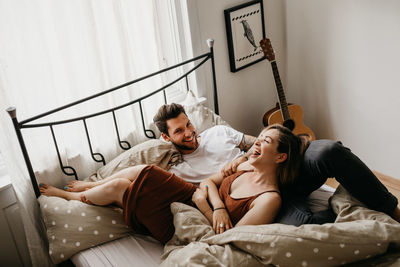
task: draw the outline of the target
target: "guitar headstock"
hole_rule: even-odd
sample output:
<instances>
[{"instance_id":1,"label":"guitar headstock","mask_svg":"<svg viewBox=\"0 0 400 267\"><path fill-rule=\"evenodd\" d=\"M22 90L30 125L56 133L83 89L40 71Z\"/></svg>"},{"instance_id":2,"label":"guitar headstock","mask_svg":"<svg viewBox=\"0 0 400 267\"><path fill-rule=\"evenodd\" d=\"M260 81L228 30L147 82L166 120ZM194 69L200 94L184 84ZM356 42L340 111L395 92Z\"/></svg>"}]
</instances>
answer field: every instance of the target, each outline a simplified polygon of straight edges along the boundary
<instances>
[{"instance_id":1,"label":"guitar headstock","mask_svg":"<svg viewBox=\"0 0 400 267\"><path fill-rule=\"evenodd\" d=\"M264 55L269 61L273 61L275 60L275 56L274 51L271 44L270 40L267 38L260 40L260 45L263 51Z\"/></svg>"}]
</instances>

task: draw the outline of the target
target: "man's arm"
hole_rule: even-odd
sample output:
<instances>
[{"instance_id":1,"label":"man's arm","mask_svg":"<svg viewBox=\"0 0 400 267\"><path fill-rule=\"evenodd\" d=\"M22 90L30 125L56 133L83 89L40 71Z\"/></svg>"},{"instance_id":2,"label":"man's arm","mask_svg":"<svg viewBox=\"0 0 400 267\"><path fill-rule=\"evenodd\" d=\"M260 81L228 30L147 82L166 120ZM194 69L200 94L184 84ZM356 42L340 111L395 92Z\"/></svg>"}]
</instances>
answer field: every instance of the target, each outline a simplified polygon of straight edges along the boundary
<instances>
[{"instance_id":1,"label":"man's arm","mask_svg":"<svg viewBox=\"0 0 400 267\"><path fill-rule=\"evenodd\" d=\"M241 150L246 152L245 154L226 164L221 171L224 175L225 177L231 175L237 171L237 167L244 162L248 160L249 155L252 153L252 149L251 149L253 145L256 140L256 137L249 135L244 134L241 143L238 145Z\"/></svg>"},{"instance_id":2,"label":"man's arm","mask_svg":"<svg viewBox=\"0 0 400 267\"><path fill-rule=\"evenodd\" d=\"M249 152L249 151L256 140L256 137L249 135L244 134L241 143L240 142L239 147L242 151Z\"/></svg>"}]
</instances>

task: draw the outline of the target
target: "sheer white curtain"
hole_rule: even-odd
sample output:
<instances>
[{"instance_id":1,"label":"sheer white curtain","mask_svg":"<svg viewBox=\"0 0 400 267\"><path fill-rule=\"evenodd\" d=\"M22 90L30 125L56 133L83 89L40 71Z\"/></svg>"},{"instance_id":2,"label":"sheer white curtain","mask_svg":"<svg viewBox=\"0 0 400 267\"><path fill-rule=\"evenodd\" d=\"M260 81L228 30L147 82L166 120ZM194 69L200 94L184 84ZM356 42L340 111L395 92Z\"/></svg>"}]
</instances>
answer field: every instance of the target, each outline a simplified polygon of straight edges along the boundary
<instances>
[{"instance_id":1,"label":"sheer white curtain","mask_svg":"<svg viewBox=\"0 0 400 267\"><path fill-rule=\"evenodd\" d=\"M22 207L24 224L27 232L28 243L34 267L50 265L44 240L38 237L43 236L43 228L39 219L38 209L25 166L11 121L5 111L6 107L13 106L17 107L17 116L20 121L41 113L153 72L167 65L171 65L182 59L180 47L172 50L165 47L177 47L179 36L160 34L171 27L176 27L176 14L167 9L162 11L159 6L159 1L127 0L123 1L105 0L73 0L63 1L41 0L0 0L0 113L1 137L0 148ZM65 183L65 176L60 174L52 139L48 128L31 131L25 140L35 169L42 182L50 182L59 186ZM56 135L60 137L61 154L66 165L74 163L81 178L89 174L90 170L102 166L90 159L90 154L82 122L77 122L67 127L59 126L54 128ZM115 105L125 103L150 90L160 87L167 77L161 77L121 90L108 97L100 97L84 105L80 105L57 116L41 120L64 119L72 115L95 113ZM121 150L110 136L116 137L111 115L105 115L106 118L87 120L88 127L94 152L98 152L108 155L107 161ZM121 110L116 112L121 137L133 144L140 141L142 128L136 107ZM151 111L145 112L146 121L150 122L155 108L163 102L161 96L144 103L145 111L152 107ZM164 16L160 16L164 11L169 13Z\"/></svg>"}]
</instances>

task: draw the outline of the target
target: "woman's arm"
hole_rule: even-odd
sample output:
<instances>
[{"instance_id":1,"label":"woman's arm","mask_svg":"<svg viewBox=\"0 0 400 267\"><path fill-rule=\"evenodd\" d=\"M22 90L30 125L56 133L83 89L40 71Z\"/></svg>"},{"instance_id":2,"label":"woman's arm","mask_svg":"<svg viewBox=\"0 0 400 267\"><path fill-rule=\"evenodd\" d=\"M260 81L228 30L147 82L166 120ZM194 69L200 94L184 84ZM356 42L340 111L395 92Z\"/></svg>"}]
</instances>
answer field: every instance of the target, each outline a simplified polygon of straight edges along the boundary
<instances>
[{"instance_id":1,"label":"woman's arm","mask_svg":"<svg viewBox=\"0 0 400 267\"><path fill-rule=\"evenodd\" d=\"M225 208L225 205L219 196L218 189L222 182L225 177L224 177L223 173L217 173L212 176L204 180L200 184L200 188L208 193L208 199L213 208L213 227L214 231L218 234L223 232L228 229L232 228L232 224L230 220L229 214Z\"/></svg>"},{"instance_id":2,"label":"woman's arm","mask_svg":"<svg viewBox=\"0 0 400 267\"><path fill-rule=\"evenodd\" d=\"M241 219L235 226L246 225L255 225L268 224L273 222L279 211L281 206L281 196L277 193L264 193L255 199L251 205L249 210Z\"/></svg>"},{"instance_id":3,"label":"woman's arm","mask_svg":"<svg viewBox=\"0 0 400 267\"><path fill-rule=\"evenodd\" d=\"M206 190L200 189L202 188L197 188L192 197L193 204L194 202L198 208L203 214L207 219L212 226L213 222L213 211L211 207L209 205L207 199L207 188L209 187L205 187Z\"/></svg>"},{"instance_id":4,"label":"woman's arm","mask_svg":"<svg viewBox=\"0 0 400 267\"><path fill-rule=\"evenodd\" d=\"M208 193L208 197L209 201L213 208L214 209L222 207L225 207L223 202L220 198L219 196L218 189L222 182L225 176L221 173L215 173L215 174L204 180L200 183L200 188Z\"/></svg>"}]
</instances>

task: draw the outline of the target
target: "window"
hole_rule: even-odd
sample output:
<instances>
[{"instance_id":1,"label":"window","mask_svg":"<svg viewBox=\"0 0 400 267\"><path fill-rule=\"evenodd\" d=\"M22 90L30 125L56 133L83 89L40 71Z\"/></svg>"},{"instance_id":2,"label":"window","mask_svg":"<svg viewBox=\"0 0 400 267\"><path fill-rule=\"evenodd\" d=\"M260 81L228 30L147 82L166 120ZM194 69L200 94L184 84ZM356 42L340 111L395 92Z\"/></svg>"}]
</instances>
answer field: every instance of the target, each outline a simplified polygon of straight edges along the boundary
<instances>
[{"instance_id":1,"label":"window","mask_svg":"<svg viewBox=\"0 0 400 267\"><path fill-rule=\"evenodd\" d=\"M181 13L185 8L184 1L150 1L136 0L114 1L84 1L74 0L61 2L36 0L8 1L0 5L0 77L0 97L6 106L16 106L19 120L23 120L32 116L91 95L192 57L188 35L187 14ZM159 88L163 81L157 80L116 92L112 97L100 97L92 101L91 106L79 107L68 114L99 111L135 98L137 91ZM49 137L42 140L43 133L38 132L37 136L30 136L30 140L25 140L29 151L33 151L31 159L38 170L52 168L47 162L55 163L54 169L58 169L58 162L54 158L54 148ZM69 160L81 162L92 161L82 154L82 147L87 147L85 138L74 137L81 125L76 125L77 129L69 133L60 126L55 129L56 134L71 136L69 143L59 144L65 148L60 153ZM112 127L98 126L94 120L87 123L93 140L93 148L107 155L115 155L121 152L118 147L111 146L109 138ZM133 118L132 112L122 112L118 114L121 123L120 135L132 144L142 141L136 139L135 130L142 134L140 120ZM186 91L186 82L181 82L166 94L170 102L180 100ZM162 79L168 82L183 70L177 70ZM5 116L1 124L7 128L10 124L9 117ZM153 114L147 114L147 123L151 120ZM158 102L148 105L156 106ZM94 169L91 165L86 169Z\"/></svg>"},{"instance_id":2,"label":"window","mask_svg":"<svg viewBox=\"0 0 400 267\"><path fill-rule=\"evenodd\" d=\"M193 57L193 54L187 7L187 1L171 0L167 0L163 1L156 1L157 17L159 28L159 37L161 45L163 67L168 67ZM187 86L185 79L178 83L167 91L167 97L169 102L179 102L183 100L186 94L188 85L190 89L197 93L196 78L195 73L192 73L188 80L188 84ZM165 76L165 81L170 81L181 75L187 70L195 65L192 63L170 72L168 76Z\"/></svg>"}]
</instances>

